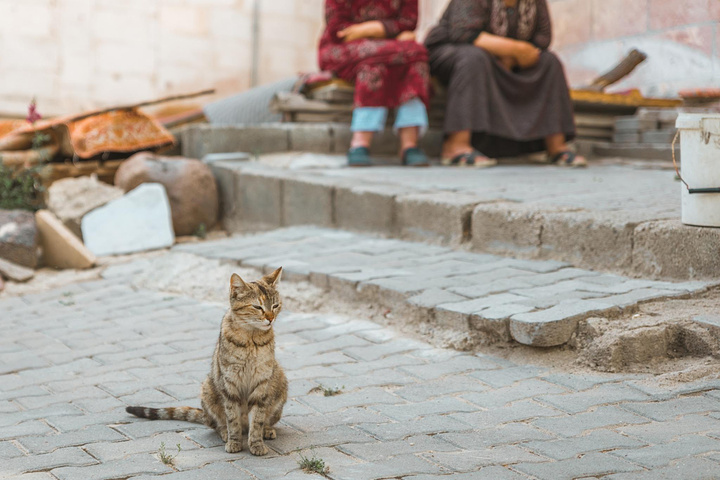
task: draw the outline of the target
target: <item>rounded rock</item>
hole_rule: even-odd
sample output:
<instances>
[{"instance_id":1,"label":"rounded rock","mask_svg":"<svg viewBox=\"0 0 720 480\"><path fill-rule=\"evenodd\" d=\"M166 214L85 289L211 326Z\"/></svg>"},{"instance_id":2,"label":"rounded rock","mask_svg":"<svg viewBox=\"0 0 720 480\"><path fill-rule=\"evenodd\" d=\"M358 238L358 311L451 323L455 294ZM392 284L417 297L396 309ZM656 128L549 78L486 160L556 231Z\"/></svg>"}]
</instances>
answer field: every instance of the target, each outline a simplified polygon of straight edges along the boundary
<instances>
[{"instance_id":1,"label":"rounded rock","mask_svg":"<svg viewBox=\"0 0 720 480\"><path fill-rule=\"evenodd\" d=\"M115 176L115 185L127 192L144 183L160 183L165 187L170 202L174 231L177 236L194 235L202 228L210 229L217 223L219 203L216 181L209 167L198 160L182 157L163 157L145 151L132 156L121 165Z\"/></svg>"}]
</instances>

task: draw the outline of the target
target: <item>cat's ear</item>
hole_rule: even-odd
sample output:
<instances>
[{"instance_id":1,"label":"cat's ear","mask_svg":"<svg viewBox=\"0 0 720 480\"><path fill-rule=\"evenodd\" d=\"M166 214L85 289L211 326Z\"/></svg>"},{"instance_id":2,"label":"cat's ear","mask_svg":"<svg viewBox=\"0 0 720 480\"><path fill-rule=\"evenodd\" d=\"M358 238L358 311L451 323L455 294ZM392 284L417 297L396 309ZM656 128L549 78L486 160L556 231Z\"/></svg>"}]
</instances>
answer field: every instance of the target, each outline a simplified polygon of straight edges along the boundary
<instances>
[{"instance_id":1,"label":"cat's ear","mask_svg":"<svg viewBox=\"0 0 720 480\"><path fill-rule=\"evenodd\" d=\"M273 272L263 277L262 280L269 285L274 286L279 282L281 275L282 271L282 267L279 268Z\"/></svg>"},{"instance_id":2,"label":"cat's ear","mask_svg":"<svg viewBox=\"0 0 720 480\"><path fill-rule=\"evenodd\" d=\"M230 283L231 289L232 291L239 290L245 290L249 288L246 282L238 275L234 273L233 273L231 277L231 281Z\"/></svg>"}]
</instances>

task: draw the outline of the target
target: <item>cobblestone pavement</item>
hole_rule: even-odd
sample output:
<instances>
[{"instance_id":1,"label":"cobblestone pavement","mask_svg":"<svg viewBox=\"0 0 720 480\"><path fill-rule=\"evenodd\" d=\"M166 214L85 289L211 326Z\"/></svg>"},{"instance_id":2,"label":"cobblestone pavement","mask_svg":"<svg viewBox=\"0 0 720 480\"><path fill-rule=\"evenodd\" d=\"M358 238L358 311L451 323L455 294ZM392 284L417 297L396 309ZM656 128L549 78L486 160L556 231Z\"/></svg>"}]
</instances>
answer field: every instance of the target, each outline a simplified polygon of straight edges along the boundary
<instances>
[{"instance_id":1,"label":"cobblestone pavement","mask_svg":"<svg viewBox=\"0 0 720 480\"><path fill-rule=\"evenodd\" d=\"M206 374L223 310L218 306L175 295L133 288L117 278L67 286L58 290L0 301L0 413L0 477L26 480L189 479L311 479L298 466L299 454L323 459L330 468L328 476L334 480L394 478L425 480L437 478L502 480L530 478L554 480L593 477L608 479L717 479L720 466L720 382L685 383L681 389L669 390L650 385L638 376L597 376L566 374L510 363L498 358L434 348L367 321L336 316L285 313L278 319L278 355L290 378L290 398L275 441L267 441L272 454L255 458L246 451L226 455L217 435L205 427L182 422L141 420L124 413L126 404L143 404L151 406L196 405L200 383ZM172 467L162 463L156 455L162 444L175 457ZM341 389L341 394L326 397L314 390L320 386Z\"/></svg>"},{"instance_id":2,"label":"cobblestone pavement","mask_svg":"<svg viewBox=\"0 0 720 480\"><path fill-rule=\"evenodd\" d=\"M314 227L293 227L252 236L230 238L226 240L178 246L175 250L232 261L244 265L270 270L283 266L287 274L308 279L324 287L330 285L372 292L372 296L401 297L414 306L433 311L433 318L452 328L464 331L475 330L501 341L513 340L532 346L554 346L566 343L575 331L579 320L592 316L615 313L643 301L680 296L706 290L708 282L675 283L635 279L576 268L562 262L523 260L460 251L420 243L376 238L354 233Z\"/></svg>"}]
</instances>

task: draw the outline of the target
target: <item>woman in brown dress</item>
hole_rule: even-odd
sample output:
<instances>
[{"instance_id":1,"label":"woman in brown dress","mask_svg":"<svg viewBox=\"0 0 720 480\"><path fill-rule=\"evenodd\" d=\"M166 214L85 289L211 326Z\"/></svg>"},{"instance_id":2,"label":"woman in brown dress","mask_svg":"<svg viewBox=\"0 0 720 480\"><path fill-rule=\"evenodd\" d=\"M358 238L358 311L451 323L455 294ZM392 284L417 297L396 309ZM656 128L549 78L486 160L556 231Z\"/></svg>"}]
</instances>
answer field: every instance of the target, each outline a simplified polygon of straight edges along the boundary
<instances>
[{"instance_id":1,"label":"woman in brown dress","mask_svg":"<svg viewBox=\"0 0 720 480\"><path fill-rule=\"evenodd\" d=\"M558 58L548 50L552 38L550 17L546 0L452 0L438 25L431 30L425 42L428 49L431 73L446 85L448 97L444 128L446 135L442 155L445 164L484 166L495 164L488 157L510 156L546 150L552 162L565 166L585 166L586 161L569 150L566 142L575 136L573 111L563 67Z\"/></svg>"}]
</instances>

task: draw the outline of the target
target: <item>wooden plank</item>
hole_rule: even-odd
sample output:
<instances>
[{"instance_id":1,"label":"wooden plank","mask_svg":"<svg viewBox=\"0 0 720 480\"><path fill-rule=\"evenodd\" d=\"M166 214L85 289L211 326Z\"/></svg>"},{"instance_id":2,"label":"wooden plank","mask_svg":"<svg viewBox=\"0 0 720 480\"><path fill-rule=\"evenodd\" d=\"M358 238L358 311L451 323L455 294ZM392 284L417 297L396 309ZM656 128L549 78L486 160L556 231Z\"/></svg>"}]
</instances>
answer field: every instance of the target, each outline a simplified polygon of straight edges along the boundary
<instances>
[{"instance_id":1,"label":"wooden plank","mask_svg":"<svg viewBox=\"0 0 720 480\"><path fill-rule=\"evenodd\" d=\"M607 128L612 129L614 125L615 119L615 115L605 114L579 113L575 113L575 122L578 127L603 128Z\"/></svg>"},{"instance_id":2,"label":"wooden plank","mask_svg":"<svg viewBox=\"0 0 720 480\"><path fill-rule=\"evenodd\" d=\"M608 140L612 138L613 133L612 129L606 128L582 127L576 127L576 136L579 138L607 139Z\"/></svg>"},{"instance_id":3,"label":"wooden plank","mask_svg":"<svg viewBox=\"0 0 720 480\"><path fill-rule=\"evenodd\" d=\"M613 94L603 93L585 90L571 89L570 91L571 99L575 102L583 104L592 104L612 106L641 107L656 107L673 108L682 105L682 99L670 99L648 98L643 97L637 90L627 94Z\"/></svg>"}]
</instances>

